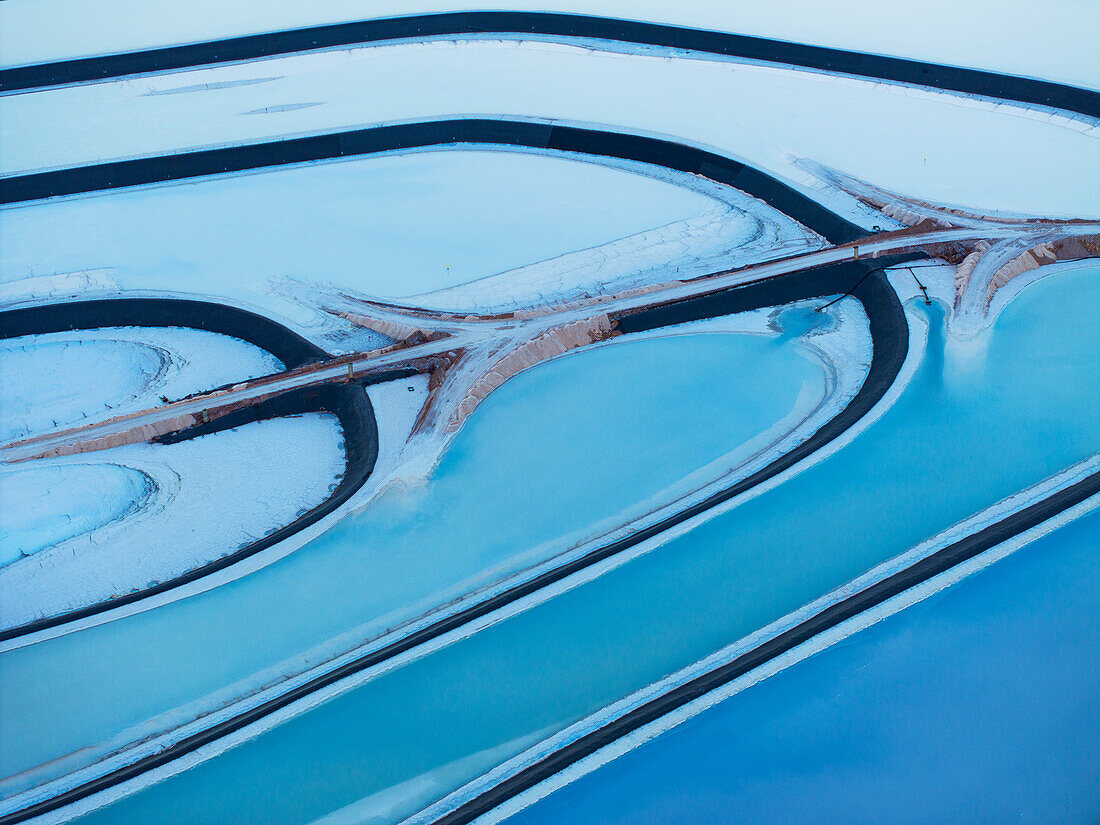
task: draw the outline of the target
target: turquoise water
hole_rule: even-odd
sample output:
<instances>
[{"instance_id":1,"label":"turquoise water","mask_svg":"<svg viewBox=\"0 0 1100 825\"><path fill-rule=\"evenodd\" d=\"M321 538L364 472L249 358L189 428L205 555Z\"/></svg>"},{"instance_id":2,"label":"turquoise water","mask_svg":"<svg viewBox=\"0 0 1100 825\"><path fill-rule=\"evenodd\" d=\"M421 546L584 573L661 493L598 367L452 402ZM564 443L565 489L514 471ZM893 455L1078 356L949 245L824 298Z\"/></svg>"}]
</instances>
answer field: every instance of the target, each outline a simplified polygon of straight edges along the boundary
<instances>
[{"instance_id":1,"label":"turquoise water","mask_svg":"<svg viewBox=\"0 0 1100 825\"><path fill-rule=\"evenodd\" d=\"M1100 382L1096 381L1096 354L1100 349L1100 267L1051 276L1024 290L1001 317L985 352L962 352L945 344L939 307L926 309L932 326L927 354L899 400L882 418L841 451L774 490L583 586L357 688L212 760L89 815L80 822L306 822L348 805L374 806L384 822L411 813L538 739L728 644L979 510L1100 451Z\"/></svg>"},{"instance_id":2,"label":"turquoise water","mask_svg":"<svg viewBox=\"0 0 1100 825\"><path fill-rule=\"evenodd\" d=\"M673 825L738 821L761 824L844 823L1092 823L1100 822L1100 669L1100 623L1095 620L1100 591L1100 511L1093 511L951 588L735 696L506 820L511 825L578 823Z\"/></svg>"},{"instance_id":3,"label":"turquoise water","mask_svg":"<svg viewBox=\"0 0 1100 825\"><path fill-rule=\"evenodd\" d=\"M616 525L622 513L655 496L665 499L668 485L736 448L790 414L800 393L824 394L824 371L796 342L774 336L699 334L620 342L570 355L521 374L492 394L460 433L427 486L393 492L283 560L232 583L164 607L0 655L0 731L3 777L43 765L39 779L90 761L116 737L124 743L136 735L131 726L196 701L190 713L244 693L238 681L277 680L281 667L297 670L322 657L293 658L346 632L369 638L526 565L546 558L599 529Z\"/></svg>"}]
</instances>

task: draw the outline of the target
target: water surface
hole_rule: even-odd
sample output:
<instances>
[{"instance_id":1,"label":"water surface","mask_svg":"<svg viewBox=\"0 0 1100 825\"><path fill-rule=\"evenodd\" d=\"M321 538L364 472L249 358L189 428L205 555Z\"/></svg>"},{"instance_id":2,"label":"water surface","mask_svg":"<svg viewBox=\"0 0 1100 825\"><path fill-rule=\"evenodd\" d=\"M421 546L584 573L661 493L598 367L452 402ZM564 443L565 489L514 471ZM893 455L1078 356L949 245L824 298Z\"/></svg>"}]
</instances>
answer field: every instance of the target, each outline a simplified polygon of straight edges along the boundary
<instances>
[{"instance_id":1,"label":"water surface","mask_svg":"<svg viewBox=\"0 0 1100 825\"><path fill-rule=\"evenodd\" d=\"M503 151L448 150L361 158L43 202L0 211L0 283L47 273L81 273L92 285L234 297L251 305L269 302L273 286L288 278L386 297L407 296L452 286L729 207L689 188L628 171L562 157ZM304 313L291 302L279 302L280 311ZM50 278L38 277L36 290L49 289Z\"/></svg>"},{"instance_id":2,"label":"water surface","mask_svg":"<svg viewBox=\"0 0 1100 825\"><path fill-rule=\"evenodd\" d=\"M945 345L941 309L927 310L932 329L927 353L900 399L883 417L838 453L783 484L634 561L524 613L387 674L177 776L98 811L81 822L189 822L228 820L302 824L344 807L384 799L387 821L412 813L552 730L557 730L736 640L984 508L1099 451L1100 382L1094 381L1100 342L1100 266L1057 274L1025 289L1001 317L985 351L962 358L955 345Z\"/></svg>"},{"instance_id":3,"label":"water surface","mask_svg":"<svg viewBox=\"0 0 1100 825\"><path fill-rule=\"evenodd\" d=\"M152 730L177 722L342 651L356 640L373 637L530 564L543 560L674 497L680 479L713 462L728 469L741 459L743 444L792 414L796 403L825 395L824 370L796 341L761 335L714 333L618 342L569 355L519 375L494 392L471 417L428 484L395 491L277 563L195 597L0 655L4 777L44 764L38 776L56 775L140 734L133 726L170 711Z\"/></svg>"},{"instance_id":4,"label":"water surface","mask_svg":"<svg viewBox=\"0 0 1100 825\"><path fill-rule=\"evenodd\" d=\"M1093 511L959 584L731 698L506 820L511 825L546 823L727 823L731 816L752 823L912 823L949 822L1093 823L1100 820L1100 670L1094 666L1100 650L1096 605L1100 597L1100 511Z\"/></svg>"}]
</instances>

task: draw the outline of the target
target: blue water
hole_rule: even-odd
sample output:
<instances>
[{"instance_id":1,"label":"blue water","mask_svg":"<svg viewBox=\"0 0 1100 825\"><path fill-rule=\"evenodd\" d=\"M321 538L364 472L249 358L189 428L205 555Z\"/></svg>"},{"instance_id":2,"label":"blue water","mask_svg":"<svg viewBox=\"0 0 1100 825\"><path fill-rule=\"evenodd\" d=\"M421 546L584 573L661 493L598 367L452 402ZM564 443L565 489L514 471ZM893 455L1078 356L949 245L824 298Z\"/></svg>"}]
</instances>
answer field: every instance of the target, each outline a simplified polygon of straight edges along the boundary
<instances>
[{"instance_id":1,"label":"blue water","mask_svg":"<svg viewBox=\"0 0 1100 825\"><path fill-rule=\"evenodd\" d=\"M866 823L1095 823L1100 820L1100 631L1096 608L1100 595L1100 511L1093 511L963 582L731 698L506 820L512 825L548 823L647 823Z\"/></svg>"},{"instance_id":2,"label":"blue water","mask_svg":"<svg viewBox=\"0 0 1100 825\"><path fill-rule=\"evenodd\" d=\"M107 340L97 340L86 342L49 340L35 336L13 339L0 343L0 383L5 388L0 403L0 441L8 441L80 422L87 416L110 416L114 408L140 394L165 366L156 348L132 342Z\"/></svg>"},{"instance_id":3,"label":"blue water","mask_svg":"<svg viewBox=\"0 0 1100 825\"><path fill-rule=\"evenodd\" d=\"M112 280L129 289L170 290L213 295L253 294L252 303L265 299L269 280L289 277L384 296L405 296L451 286L703 214L721 205L716 200L687 188L626 171L560 157L498 151L437 151L330 163L49 202L4 211L0 223L0 283L44 273L91 272L94 278L108 271Z\"/></svg>"},{"instance_id":4,"label":"blue water","mask_svg":"<svg viewBox=\"0 0 1100 825\"><path fill-rule=\"evenodd\" d=\"M941 309L927 309L932 326L928 352L900 399L882 418L837 454L792 479L655 551L507 621L380 677L180 775L90 814L85 822L305 822L378 794L389 821L410 813L542 737L728 644L997 501L1100 451L1100 382L1096 381L1096 353L1100 351L1100 267L1057 274L1028 288L1008 307L980 358L944 343Z\"/></svg>"},{"instance_id":5,"label":"blue water","mask_svg":"<svg viewBox=\"0 0 1100 825\"><path fill-rule=\"evenodd\" d=\"M122 466L102 463L96 464L33 465L0 471L0 500L5 504L0 509L0 567L68 539L96 529L137 510L153 490L152 481L142 471Z\"/></svg>"},{"instance_id":6,"label":"blue water","mask_svg":"<svg viewBox=\"0 0 1100 825\"><path fill-rule=\"evenodd\" d=\"M801 391L824 394L824 371L796 342L758 335L702 334L619 342L566 356L521 374L494 392L470 419L425 487L393 492L279 562L232 583L167 606L0 655L0 727L2 776L10 776L75 752L74 758L47 764L39 776L49 776L90 760L117 736L125 743L132 734L125 729L195 701L207 707L242 694L258 679L256 675L351 630L368 639L525 566L547 558L602 529L616 527L623 513L652 497L668 499L667 486L738 447L788 415ZM306 660L288 662L292 672L323 656L319 651ZM278 669L263 678L277 680Z\"/></svg>"}]
</instances>

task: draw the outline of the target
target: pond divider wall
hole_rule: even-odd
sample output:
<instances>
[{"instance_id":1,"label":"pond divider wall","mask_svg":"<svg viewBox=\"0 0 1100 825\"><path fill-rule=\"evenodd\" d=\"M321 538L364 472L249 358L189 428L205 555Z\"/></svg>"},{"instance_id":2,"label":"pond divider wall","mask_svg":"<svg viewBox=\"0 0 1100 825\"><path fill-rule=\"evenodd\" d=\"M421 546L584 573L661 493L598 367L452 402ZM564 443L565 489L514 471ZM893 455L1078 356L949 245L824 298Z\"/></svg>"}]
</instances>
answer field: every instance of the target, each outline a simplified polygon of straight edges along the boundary
<instances>
[{"instance_id":1,"label":"pond divider wall","mask_svg":"<svg viewBox=\"0 0 1100 825\"><path fill-rule=\"evenodd\" d=\"M327 352L286 327L262 315L220 303L187 299L134 297L63 302L0 311L0 340L28 335L121 326L154 327L188 327L232 336L264 349L280 360L289 369L332 358Z\"/></svg>"},{"instance_id":2,"label":"pond divider wall","mask_svg":"<svg viewBox=\"0 0 1100 825\"><path fill-rule=\"evenodd\" d=\"M433 825L466 825L498 805L547 779L611 743L715 690L837 625L1046 521L1100 492L1100 473L1096 473L1060 491L942 549L904 569L824 609L815 615L753 649L714 669L676 687L573 741L435 820Z\"/></svg>"}]
</instances>

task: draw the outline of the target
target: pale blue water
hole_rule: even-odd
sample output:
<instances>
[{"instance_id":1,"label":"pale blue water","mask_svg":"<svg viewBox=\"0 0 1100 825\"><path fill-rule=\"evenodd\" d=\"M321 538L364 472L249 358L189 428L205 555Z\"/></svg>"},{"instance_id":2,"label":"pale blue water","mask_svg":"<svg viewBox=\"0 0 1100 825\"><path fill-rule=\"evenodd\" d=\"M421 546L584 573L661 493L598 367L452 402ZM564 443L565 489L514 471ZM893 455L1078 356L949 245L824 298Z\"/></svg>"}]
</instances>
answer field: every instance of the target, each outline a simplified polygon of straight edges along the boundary
<instances>
[{"instance_id":1,"label":"pale blue water","mask_svg":"<svg viewBox=\"0 0 1100 825\"><path fill-rule=\"evenodd\" d=\"M1091 45L1086 33L1067 32L1052 20L990 19L984 6L960 7L956 13L969 15L960 27L991 26L990 42L960 42L960 38L943 38L933 21L899 15L883 26L856 26L825 8L812 7L794 17L781 7L754 8L750 16L742 7L720 4L662 5L650 15L638 8L629 16L661 23L755 35L1029 76L1095 89L1100 85L1088 61L1073 59ZM396 5L362 7L359 3L304 4L295 0L273 0L260 4L200 0L179 8L165 7L154 13L141 0L117 0L109 27L104 25L99 4L85 0L57 0L48 4L24 0L6 0L0 7L0 31L7 35L0 43L0 66L14 66L132 51L401 14L423 13L428 7ZM544 4L539 8L626 17L623 7L613 4ZM1047 32L1027 54L1008 53L1003 44L1025 35L1035 37L1037 24ZM491 3L464 7L514 9L517 4ZM649 47L646 52L682 56L682 52ZM584 74L566 76L570 82L583 82ZM52 25L61 16L67 25Z\"/></svg>"},{"instance_id":2,"label":"pale blue water","mask_svg":"<svg viewBox=\"0 0 1100 825\"><path fill-rule=\"evenodd\" d=\"M492 394L462 430L427 486L391 494L279 562L225 586L164 607L0 655L0 727L2 776L10 776L84 748L102 745L128 727L207 696L353 629L368 639L517 569L562 551L600 526L614 527L623 513L705 464L733 450L788 415L801 391L824 394L824 372L796 343L765 335L702 334L619 342L570 355L521 374ZM90 750L43 768L42 777L90 760L97 751ZM224 693L238 697L242 687Z\"/></svg>"},{"instance_id":3,"label":"pale blue water","mask_svg":"<svg viewBox=\"0 0 1100 825\"><path fill-rule=\"evenodd\" d=\"M506 820L511 825L578 823L669 825L681 823L915 823L1094 823L1100 820L1100 624L1095 616L1100 593L1100 511L1093 511L955 586L731 698Z\"/></svg>"},{"instance_id":4,"label":"pale blue water","mask_svg":"<svg viewBox=\"0 0 1100 825\"><path fill-rule=\"evenodd\" d=\"M139 470L112 464L95 464L33 465L0 471L0 501L5 503L0 509L0 566L16 561L40 550L110 523L137 509L154 489L151 480Z\"/></svg>"},{"instance_id":5,"label":"pale blue water","mask_svg":"<svg viewBox=\"0 0 1100 825\"><path fill-rule=\"evenodd\" d=\"M98 340L86 342L41 340L37 336L12 339L0 343L0 383L5 388L0 402L0 439L4 442L81 422L85 416L109 416L113 408L141 393L164 366L164 360L154 347L124 341Z\"/></svg>"},{"instance_id":6,"label":"pale blue water","mask_svg":"<svg viewBox=\"0 0 1100 825\"><path fill-rule=\"evenodd\" d=\"M560 157L501 151L432 151L404 155L375 157L66 199L4 210L0 222L0 282L55 273L92 271L92 278L107 277L129 289L164 290L216 295L267 294L269 281L288 277L383 296L405 296L447 287L696 216L721 206L720 202L690 189L631 172Z\"/></svg>"},{"instance_id":7,"label":"pale blue water","mask_svg":"<svg viewBox=\"0 0 1100 825\"><path fill-rule=\"evenodd\" d=\"M1000 499L1100 451L1100 383L1095 380L1100 338L1100 267L1061 273L1027 288L1001 317L985 357L963 365L944 345L941 310L932 307L929 352L894 408L846 448L778 488L724 514L691 533L568 593L351 691L206 763L93 813L80 822L306 822L374 795L384 795L384 820L395 820L432 801L538 738L707 655Z\"/></svg>"}]
</instances>

